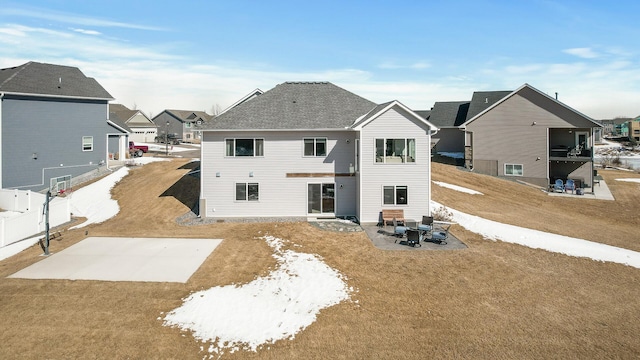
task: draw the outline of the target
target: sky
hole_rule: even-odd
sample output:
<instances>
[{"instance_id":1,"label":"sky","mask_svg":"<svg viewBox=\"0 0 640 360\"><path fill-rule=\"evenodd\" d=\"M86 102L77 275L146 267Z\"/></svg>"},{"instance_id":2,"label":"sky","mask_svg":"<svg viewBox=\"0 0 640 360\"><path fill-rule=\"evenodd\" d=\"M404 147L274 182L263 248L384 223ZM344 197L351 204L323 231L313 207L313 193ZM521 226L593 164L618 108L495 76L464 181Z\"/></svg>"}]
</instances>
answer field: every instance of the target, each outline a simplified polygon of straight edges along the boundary
<instances>
[{"instance_id":1,"label":"sky","mask_svg":"<svg viewBox=\"0 0 640 360\"><path fill-rule=\"evenodd\" d=\"M162 2L150 1L2 0L0 6L0 69L34 61L79 67L87 76L93 77L120 103L153 117L165 109L196 110L214 113L221 111L257 88L266 91L285 81L328 81L377 103L397 100L415 110L429 110L436 101L469 101L474 91L513 90L526 83L552 96L588 116L597 119L640 116L640 28L637 24L640 2L627 0L609 2L588 0L472 1L407 1L403 0L337 1L196 1Z\"/></svg>"}]
</instances>

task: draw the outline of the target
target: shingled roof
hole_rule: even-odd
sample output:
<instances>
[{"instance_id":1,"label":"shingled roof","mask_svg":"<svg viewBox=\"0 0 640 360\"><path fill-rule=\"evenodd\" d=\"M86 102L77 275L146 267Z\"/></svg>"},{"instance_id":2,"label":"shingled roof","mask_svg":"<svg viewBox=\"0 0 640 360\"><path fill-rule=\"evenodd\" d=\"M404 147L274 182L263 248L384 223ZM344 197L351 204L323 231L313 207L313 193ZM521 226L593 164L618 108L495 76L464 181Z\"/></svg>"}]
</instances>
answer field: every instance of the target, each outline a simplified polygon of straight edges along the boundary
<instances>
[{"instance_id":1,"label":"shingled roof","mask_svg":"<svg viewBox=\"0 0 640 360\"><path fill-rule=\"evenodd\" d=\"M429 121L437 127L456 127L464 123L466 120L470 105L470 101L454 101L450 102L436 102L430 113Z\"/></svg>"},{"instance_id":2,"label":"shingled roof","mask_svg":"<svg viewBox=\"0 0 640 360\"><path fill-rule=\"evenodd\" d=\"M109 106L110 119L116 117L123 122L125 122L132 118L137 112L137 110L132 110L121 104L111 103Z\"/></svg>"},{"instance_id":3,"label":"shingled roof","mask_svg":"<svg viewBox=\"0 0 640 360\"><path fill-rule=\"evenodd\" d=\"M471 119L493 105L495 103L501 100L512 93L512 91L477 91L479 92L474 92L472 98L466 118L467 121Z\"/></svg>"},{"instance_id":4,"label":"shingled roof","mask_svg":"<svg viewBox=\"0 0 640 360\"><path fill-rule=\"evenodd\" d=\"M34 62L29 62L22 65L10 68L0 69L0 92L7 93L73 98L90 99L113 100L113 98L95 79L85 76L78 68L74 67Z\"/></svg>"},{"instance_id":5,"label":"shingled roof","mask_svg":"<svg viewBox=\"0 0 640 360\"><path fill-rule=\"evenodd\" d=\"M163 110L182 122L189 123L197 122L199 120L203 121L207 121L211 119L213 115L210 115L203 111L182 110L167 109ZM154 119L160 115L159 113Z\"/></svg>"},{"instance_id":6,"label":"shingled roof","mask_svg":"<svg viewBox=\"0 0 640 360\"><path fill-rule=\"evenodd\" d=\"M247 102L241 104L216 117L210 122L203 124L202 129L239 130L267 130L338 129L343 129L352 125L359 118L371 111L377 105L370 101L328 82L285 82Z\"/></svg>"}]
</instances>

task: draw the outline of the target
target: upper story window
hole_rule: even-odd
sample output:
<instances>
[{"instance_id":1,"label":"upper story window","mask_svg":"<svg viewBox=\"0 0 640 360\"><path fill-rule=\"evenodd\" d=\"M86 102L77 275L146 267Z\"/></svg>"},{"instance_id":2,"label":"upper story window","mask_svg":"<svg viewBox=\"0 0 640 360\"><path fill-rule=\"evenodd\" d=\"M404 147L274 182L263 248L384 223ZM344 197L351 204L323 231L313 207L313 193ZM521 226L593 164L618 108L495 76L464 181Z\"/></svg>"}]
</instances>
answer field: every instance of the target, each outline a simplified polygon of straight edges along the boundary
<instances>
[{"instance_id":1,"label":"upper story window","mask_svg":"<svg viewBox=\"0 0 640 360\"><path fill-rule=\"evenodd\" d=\"M191 128L192 124L193 123L187 122L185 124L185 128Z\"/></svg>"},{"instance_id":2,"label":"upper story window","mask_svg":"<svg viewBox=\"0 0 640 360\"><path fill-rule=\"evenodd\" d=\"M93 151L93 136L83 136L82 139L82 150L85 151Z\"/></svg>"},{"instance_id":3,"label":"upper story window","mask_svg":"<svg viewBox=\"0 0 640 360\"><path fill-rule=\"evenodd\" d=\"M249 156L260 157L264 156L264 139L226 139L225 142L226 143L225 150L225 156Z\"/></svg>"},{"instance_id":4,"label":"upper story window","mask_svg":"<svg viewBox=\"0 0 640 360\"><path fill-rule=\"evenodd\" d=\"M316 157L326 156L327 150L327 138L303 138L304 146L304 156L318 156Z\"/></svg>"},{"instance_id":5,"label":"upper story window","mask_svg":"<svg viewBox=\"0 0 640 360\"><path fill-rule=\"evenodd\" d=\"M402 138L398 139L380 139L375 139L376 149L375 163L415 163L415 139L410 138L406 139Z\"/></svg>"}]
</instances>

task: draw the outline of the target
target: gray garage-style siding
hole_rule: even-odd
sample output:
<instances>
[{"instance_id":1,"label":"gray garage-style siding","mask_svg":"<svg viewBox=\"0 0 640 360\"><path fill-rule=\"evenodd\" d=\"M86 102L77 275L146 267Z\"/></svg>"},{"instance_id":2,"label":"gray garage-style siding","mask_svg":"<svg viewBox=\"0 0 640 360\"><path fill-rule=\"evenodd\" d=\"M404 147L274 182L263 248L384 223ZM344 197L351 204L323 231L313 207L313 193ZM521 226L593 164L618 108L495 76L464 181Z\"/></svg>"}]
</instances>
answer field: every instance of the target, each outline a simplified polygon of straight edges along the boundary
<instances>
[{"instance_id":1,"label":"gray garage-style siding","mask_svg":"<svg viewBox=\"0 0 640 360\"><path fill-rule=\"evenodd\" d=\"M107 141L107 133L113 131L106 122L107 110L107 101L82 101L78 100L70 101L61 100L55 101L22 97L14 97L7 95L2 102L2 187L7 188L16 188L32 190L39 190L49 187L49 178L68 175L75 176L94 170L106 161ZM93 141L92 151L83 151L83 136L91 136Z\"/></svg>"}]
</instances>

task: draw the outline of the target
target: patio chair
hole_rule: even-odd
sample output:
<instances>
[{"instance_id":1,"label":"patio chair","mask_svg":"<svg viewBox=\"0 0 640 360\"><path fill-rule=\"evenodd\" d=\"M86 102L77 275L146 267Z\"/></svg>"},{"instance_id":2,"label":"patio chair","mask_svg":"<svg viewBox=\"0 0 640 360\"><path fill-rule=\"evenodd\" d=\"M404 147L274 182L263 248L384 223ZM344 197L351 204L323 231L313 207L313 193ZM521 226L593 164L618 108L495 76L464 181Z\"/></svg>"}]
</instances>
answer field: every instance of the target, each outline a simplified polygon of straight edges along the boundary
<instances>
[{"instance_id":1,"label":"patio chair","mask_svg":"<svg viewBox=\"0 0 640 360\"><path fill-rule=\"evenodd\" d=\"M576 189L575 182L575 181L571 179L567 179L567 180L564 187L567 192L570 190L572 194L573 194Z\"/></svg>"},{"instance_id":2,"label":"patio chair","mask_svg":"<svg viewBox=\"0 0 640 360\"><path fill-rule=\"evenodd\" d=\"M424 216L422 217L422 221L418 226L418 230L424 232L430 232L432 229L433 225L433 221L434 221L432 216Z\"/></svg>"},{"instance_id":3,"label":"patio chair","mask_svg":"<svg viewBox=\"0 0 640 360\"><path fill-rule=\"evenodd\" d=\"M579 155L581 155L583 148L581 145L577 145L569 151L568 156L572 157L576 157Z\"/></svg>"},{"instance_id":4,"label":"patio chair","mask_svg":"<svg viewBox=\"0 0 640 360\"><path fill-rule=\"evenodd\" d=\"M440 245L444 245L447 244L447 239L449 234L449 230L451 226L450 223L447 227L443 227L442 231L436 231L432 232L431 237L431 241L439 243Z\"/></svg>"},{"instance_id":5,"label":"patio chair","mask_svg":"<svg viewBox=\"0 0 640 360\"><path fill-rule=\"evenodd\" d=\"M394 236L402 238L405 234L407 231L407 227L398 225L398 222L396 218L393 218L392 223L393 221L394 229Z\"/></svg>"},{"instance_id":6,"label":"patio chair","mask_svg":"<svg viewBox=\"0 0 640 360\"><path fill-rule=\"evenodd\" d=\"M554 184L553 191L556 192L564 192L565 190L564 184L562 179L557 179Z\"/></svg>"}]
</instances>

